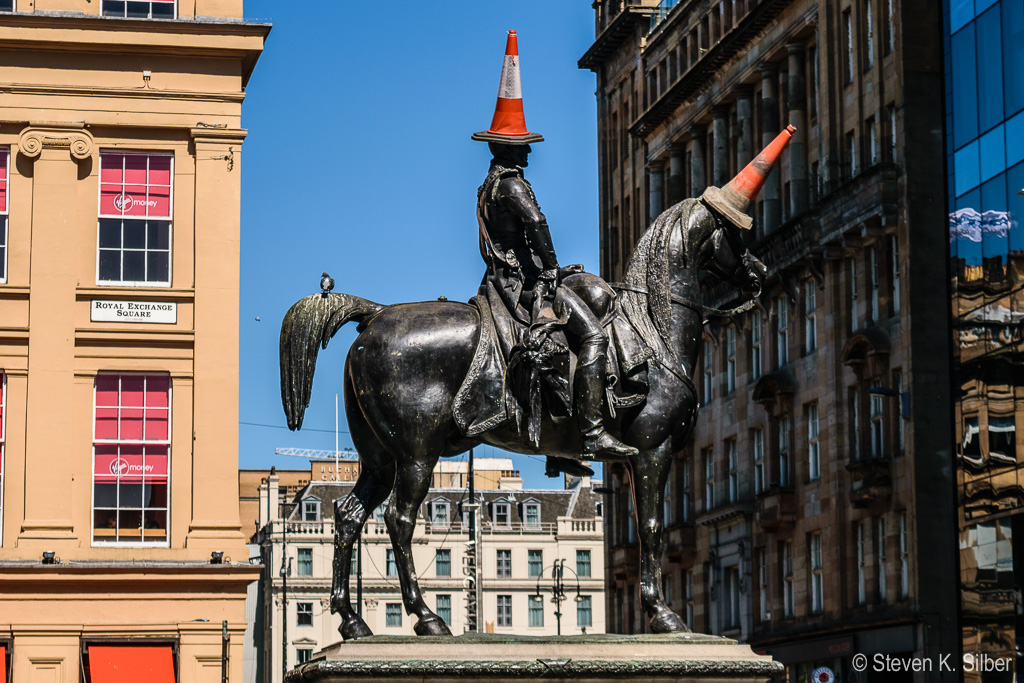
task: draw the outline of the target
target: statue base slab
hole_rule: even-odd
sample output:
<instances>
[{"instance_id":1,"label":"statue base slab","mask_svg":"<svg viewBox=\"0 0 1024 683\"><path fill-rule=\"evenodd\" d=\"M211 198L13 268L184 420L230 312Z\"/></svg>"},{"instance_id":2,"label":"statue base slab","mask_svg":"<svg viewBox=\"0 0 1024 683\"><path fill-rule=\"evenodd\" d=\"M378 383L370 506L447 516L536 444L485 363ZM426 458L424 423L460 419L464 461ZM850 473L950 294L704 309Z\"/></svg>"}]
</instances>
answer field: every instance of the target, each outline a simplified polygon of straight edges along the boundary
<instances>
[{"instance_id":1,"label":"statue base slab","mask_svg":"<svg viewBox=\"0 0 1024 683\"><path fill-rule=\"evenodd\" d=\"M623 635L525 636L498 634L469 634L443 637L377 635L325 647L315 658L287 674L286 683L355 683L388 681L426 681L452 679L500 683L541 678L592 683L641 679L646 683L661 683L689 681L742 683L781 680L785 668L767 656L754 654L750 647L728 638L689 633L653 635Z\"/></svg>"}]
</instances>

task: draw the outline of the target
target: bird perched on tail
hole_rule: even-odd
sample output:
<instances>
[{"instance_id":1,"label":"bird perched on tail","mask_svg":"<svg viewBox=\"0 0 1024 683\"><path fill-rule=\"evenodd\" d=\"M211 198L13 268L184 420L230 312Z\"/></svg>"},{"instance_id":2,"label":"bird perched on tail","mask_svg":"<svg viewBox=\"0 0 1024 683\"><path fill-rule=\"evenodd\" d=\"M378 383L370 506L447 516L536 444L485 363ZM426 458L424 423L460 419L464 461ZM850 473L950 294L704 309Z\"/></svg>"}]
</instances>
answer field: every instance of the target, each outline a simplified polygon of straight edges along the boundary
<instances>
[{"instance_id":1,"label":"bird perched on tail","mask_svg":"<svg viewBox=\"0 0 1024 683\"><path fill-rule=\"evenodd\" d=\"M323 272L320 284L323 296L326 296L329 292L333 290L335 283L333 279L332 279L327 272Z\"/></svg>"}]
</instances>

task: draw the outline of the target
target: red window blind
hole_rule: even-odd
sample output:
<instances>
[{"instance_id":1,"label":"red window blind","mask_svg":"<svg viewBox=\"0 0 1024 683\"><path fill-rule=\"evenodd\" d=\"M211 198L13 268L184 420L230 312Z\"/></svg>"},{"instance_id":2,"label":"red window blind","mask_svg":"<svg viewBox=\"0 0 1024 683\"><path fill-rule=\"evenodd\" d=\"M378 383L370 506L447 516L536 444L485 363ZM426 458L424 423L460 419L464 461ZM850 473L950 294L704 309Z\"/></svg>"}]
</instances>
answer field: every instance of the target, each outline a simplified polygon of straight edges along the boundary
<instances>
[{"instance_id":1,"label":"red window blind","mask_svg":"<svg viewBox=\"0 0 1024 683\"><path fill-rule=\"evenodd\" d=\"M133 217L157 217L168 218L171 214L171 156L163 154L127 153L103 152L101 156L100 191L100 216Z\"/></svg>"},{"instance_id":2,"label":"red window blind","mask_svg":"<svg viewBox=\"0 0 1024 683\"><path fill-rule=\"evenodd\" d=\"M170 645L151 646L133 645L90 645L88 649L90 674L91 683L138 683L144 681L148 683L175 683L175 677L173 653Z\"/></svg>"}]
</instances>

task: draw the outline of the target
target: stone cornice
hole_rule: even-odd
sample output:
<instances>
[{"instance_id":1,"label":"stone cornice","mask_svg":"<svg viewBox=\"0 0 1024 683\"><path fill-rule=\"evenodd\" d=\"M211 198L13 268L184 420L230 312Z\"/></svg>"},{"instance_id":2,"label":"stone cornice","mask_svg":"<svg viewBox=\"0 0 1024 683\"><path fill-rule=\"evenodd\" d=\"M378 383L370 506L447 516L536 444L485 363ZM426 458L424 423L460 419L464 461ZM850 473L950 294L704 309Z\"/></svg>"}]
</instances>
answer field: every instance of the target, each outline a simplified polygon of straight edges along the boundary
<instances>
[{"instance_id":1,"label":"stone cornice","mask_svg":"<svg viewBox=\"0 0 1024 683\"><path fill-rule=\"evenodd\" d=\"M93 148L93 136L85 130L83 123L63 123L39 121L32 121L21 133L18 143L18 149L19 153L31 159L37 159L44 149L66 149L72 158L79 161L90 158Z\"/></svg>"},{"instance_id":2,"label":"stone cornice","mask_svg":"<svg viewBox=\"0 0 1024 683\"><path fill-rule=\"evenodd\" d=\"M36 84L12 83L0 84L0 94L49 95L88 97L142 98L164 100L206 101L236 103L241 103L245 97L245 92L208 92L161 90L138 87L132 88L69 86L52 86Z\"/></svg>"}]
</instances>

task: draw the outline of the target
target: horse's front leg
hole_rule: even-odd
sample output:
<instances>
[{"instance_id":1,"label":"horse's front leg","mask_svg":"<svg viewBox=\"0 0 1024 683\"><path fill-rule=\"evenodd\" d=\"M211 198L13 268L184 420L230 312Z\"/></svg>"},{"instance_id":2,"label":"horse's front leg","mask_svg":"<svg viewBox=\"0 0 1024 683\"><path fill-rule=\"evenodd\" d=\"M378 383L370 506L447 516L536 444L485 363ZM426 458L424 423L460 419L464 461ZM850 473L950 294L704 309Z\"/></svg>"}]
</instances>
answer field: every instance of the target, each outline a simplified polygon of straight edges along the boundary
<instances>
[{"instance_id":1,"label":"horse's front leg","mask_svg":"<svg viewBox=\"0 0 1024 683\"><path fill-rule=\"evenodd\" d=\"M408 460L399 464L394 493L385 516L385 520L394 551L405 606L407 614L414 614L419 618L413 629L417 635L451 635L449 628L439 616L427 607L418 584L412 556L412 543L417 511L428 493L434 467L438 460L436 456L432 458Z\"/></svg>"},{"instance_id":2,"label":"horse's front leg","mask_svg":"<svg viewBox=\"0 0 1024 683\"><path fill-rule=\"evenodd\" d=\"M641 604L650 621L651 631L655 633L684 632L689 630L683 620L666 605L661 589L661 561L664 549L664 534L663 505L664 491L671 464L670 444L666 443L655 450L643 452L632 460L632 486L639 533L641 568L640 582Z\"/></svg>"}]
</instances>

